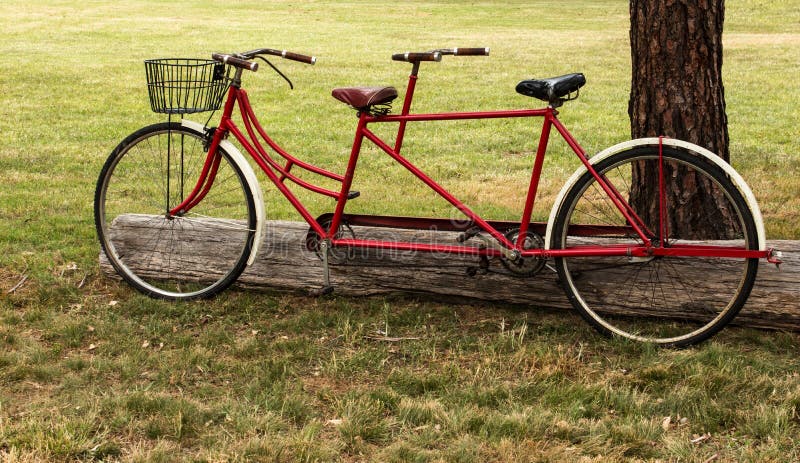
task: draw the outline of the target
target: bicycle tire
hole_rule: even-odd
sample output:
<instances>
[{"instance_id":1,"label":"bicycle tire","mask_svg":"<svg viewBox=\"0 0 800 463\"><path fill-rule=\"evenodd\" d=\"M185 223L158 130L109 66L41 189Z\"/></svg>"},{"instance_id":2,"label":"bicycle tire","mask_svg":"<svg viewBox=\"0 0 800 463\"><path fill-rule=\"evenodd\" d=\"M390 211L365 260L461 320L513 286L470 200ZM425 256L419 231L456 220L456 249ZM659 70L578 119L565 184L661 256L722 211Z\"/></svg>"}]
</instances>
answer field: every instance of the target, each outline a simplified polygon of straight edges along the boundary
<instances>
[{"instance_id":1,"label":"bicycle tire","mask_svg":"<svg viewBox=\"0 0 800 463\"><path fill-rule=\"evenodd\" d=\"M231 285L245 269L253 244L257 221L253 195L242 171L230 155L221 147L216 150L221 159L213 184L206 196L183 216L171 216L168 211L178 205L195 186L206 157L206 135L173 121L145 127L130 135L114 149L105 163L97 182L94 205L95 225L101 246L110 263L122 278L142 293L161 299L185 300L211 297Z\"/></svg>"},{"instance_id":2,"label":"bicycle tire","mask_svg":"<svg viewBox=\"0 0 800 463\"><path fill-rule=\"evenodd\" d=\"M668 257L630 258L624 257L568 257L555 259L559 279L573 307L600 333L671 347L683 347L704 341L726 326L739 312L749 295L757 275L758 259L729 259L705 257ZM707 193L715 196L720 207L704 208L704 217L709 223L729 217L730 227L722 234L673 226L677 217L690 213L697 204L689 195L674 197L679 188L664 194L666 215L670 221L666 226L668 247L683 242L726 241L745 245L749 249L759 249L755 221L744 197L721 168L704 158L674 147L663 146L664 164L671 174L679 169ZM551 249L563 249L576 245L641 244L640 236L627 232L583 228L582 237L569 235L571 224L627 226L627 222L588 170L571 187L557 210L551 241ZM615 154L597 163L594 168L615 187L626 201L633 203L635 195L646 196L647 187L637 187L630 181L633 167L658 168L659 146L640 146ZM648 230L661 230L657 213L651 214L655 219L644 219ZM660 242L657 231L653 242ZM655 181L655 195L660 192ZM719 277L711 282L711 274Z\"/></svg>"}]
</instances>

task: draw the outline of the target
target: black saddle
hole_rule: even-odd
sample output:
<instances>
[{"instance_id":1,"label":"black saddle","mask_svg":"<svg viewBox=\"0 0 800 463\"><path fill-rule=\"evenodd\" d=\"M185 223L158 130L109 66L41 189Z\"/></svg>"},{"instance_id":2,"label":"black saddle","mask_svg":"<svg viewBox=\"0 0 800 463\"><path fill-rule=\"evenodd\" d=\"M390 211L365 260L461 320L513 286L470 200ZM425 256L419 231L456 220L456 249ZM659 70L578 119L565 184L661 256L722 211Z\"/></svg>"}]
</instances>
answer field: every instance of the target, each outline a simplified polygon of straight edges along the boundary
<instances>
[{"instance_id":1,"label":"black saddle","mask_svg":"<svg viewBox=\"0 0 800 463\"><path fill-rule=\"evenodd\" d=\"M544 79L533 79L521 81L516 87L516 91L521 94L527 96L534 97L552 104L559 105L563 102L577 97L570 97L570 94L577 92L586 82L585 76L581 73L573 73L566 75Z\"/></svg>"}]
</instances>

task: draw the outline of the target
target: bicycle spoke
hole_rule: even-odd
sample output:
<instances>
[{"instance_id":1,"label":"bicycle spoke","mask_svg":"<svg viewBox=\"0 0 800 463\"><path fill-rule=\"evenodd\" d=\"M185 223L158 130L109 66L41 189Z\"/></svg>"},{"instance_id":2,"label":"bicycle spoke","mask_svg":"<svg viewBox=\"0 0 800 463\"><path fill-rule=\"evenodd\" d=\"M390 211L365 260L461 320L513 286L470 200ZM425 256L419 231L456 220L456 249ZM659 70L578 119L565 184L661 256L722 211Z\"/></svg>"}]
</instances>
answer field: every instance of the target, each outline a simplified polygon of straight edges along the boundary
<instances>
[{"instance_id":1,"label":"bicycle spoke","mask_svg":"<svg viewBox=\"0 0 800 463\"><path fill-rule=\"evenodd\" d=\"M637 340L674 345L689 344L704 339L719 330L740 308L755 276L755 263L746 259L737 260L706 257L653 256L648 258L603 258L575 257L556 259L559 275L566 283L568 293L574 294L573 305L602 332L624 336ZM642 245L640 238L624 232L630 225L592 176L587 173L569 191L558 214L553 239L554 249L578 246ZM678 151L667 151L668 162L688 172L703 189L717 201L724 200L724 204L707 212L705 219L713 223L723 223L726 213L733 211L738 221L729 235L743 236L745 244L757 242L753 235L745 235L747 224L754 230L752 218L740 193L714 165L707 167L696 158ZM658 151L644 148L619 153L600 163L603 177L627 201L647 229L659 230L660 213L652 214L659 207L648 206L646 195L660 196L652 187L637 187L631 176L635 164L640 171L657 165ZM667 246L701 243L711 247L717 242L703 237L701 229L695 230L691 241L682 241L680 228L670 224L666 227L671 235L663 238ZM668 219L691 216L694 211L683 209L697 206L666 195L665 212ZM719 274L721 269L725 271L716 281L708 281L710 275ZM600 236L592 234L591 229L608 230ZM570 230L587 232L582 236L569 235ZM641 316L651 317L642 322Z\"/></svg>"},{"instance_id":2,"label":"bicycle spoke","mask_svg":"<svg viewBox=\"0 0 800 463\"><path fill-rule=\"evenodd\" d=\"M231 283L244 268L255 231L255 206L244 176L223 150L219 151L220 163L206 195L183 217L169 217L167 211L183 202L187 193L195 188L206 157L204 136L176 123L151 126L130 137L113 153L101 174L97 216L103 218L98 230L106 250L110 250L109 261L134 286L146 293L169 298L191 298L212 295ZM167 153L167 144L173 152Z\"/></svg>"}]
</instances>

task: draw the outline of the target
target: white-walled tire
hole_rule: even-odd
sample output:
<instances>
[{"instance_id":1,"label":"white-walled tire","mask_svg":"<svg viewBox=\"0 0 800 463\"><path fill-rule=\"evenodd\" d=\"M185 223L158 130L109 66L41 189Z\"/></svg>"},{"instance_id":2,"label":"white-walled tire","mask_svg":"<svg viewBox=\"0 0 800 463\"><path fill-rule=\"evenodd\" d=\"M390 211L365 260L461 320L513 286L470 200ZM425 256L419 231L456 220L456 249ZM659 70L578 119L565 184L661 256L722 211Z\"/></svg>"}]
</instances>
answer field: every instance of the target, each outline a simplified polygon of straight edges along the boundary
<instances>
[{"instance_id":1,"label":"white-walled tire","mask_svg":"<svg viewBox=\"0 0 800 463\"><path fill-rule=\"evenodd\" d=\"M250 185L241 167L222 146L217 152L220 160L213 185L199 204L178 218L166 212L180 204L196 184L206 156L206 136L198 130L174 122L157 124L142 128L128 137L111 153L102 170L96 186L94 210L96 228L102 248L111 264L124 279L139 291L154 297L170 299L193 299L213 296L233 283L246 266L252 250L257 226L256 207Z\"/></svg>"},{"instance_id":2,"label":"white-walled tire","mask_svg":"<svg viewBox=\"0 0 800 463\"><path fill-rule=\"evenodd\" d=\"M720 330L735 317L748 297L755 280L758 264L757 259L733 259L698 257L672 257L630 258L624 257L580 257L555 259L559 278L571 303L588 322L603 334L620 336L634 340L669 346L684 346L703 341ZM628 224L588 171L577 177L556 207L549 236L549 249L562 249L581 245L642 244L638 235L605 228L603 233L592 233L592 225L614 226L621 231ZM724 239L753 250L759 249L760 243L757 224L747 200L728 173L711 160L678 147L662 146L665 161L679 165L718 194L725 204L721 209L704 211L713 222L717 214L733 215L734 231ZM626 201L630 199L632 165L646 163L658 166L659 146L633 146L593 163L594 167L618 190ZM681 208L694 207L691 202L670 201L666 206L668 214L681 213ZM673 246L688 238L669 234L668 245ZM581 224L585 226L579 235L570 232L570 225ZM698 232L690 241L711 241ZM646 223L648 230L660 230L659 223Z\"/></svg>"}]
</instances>

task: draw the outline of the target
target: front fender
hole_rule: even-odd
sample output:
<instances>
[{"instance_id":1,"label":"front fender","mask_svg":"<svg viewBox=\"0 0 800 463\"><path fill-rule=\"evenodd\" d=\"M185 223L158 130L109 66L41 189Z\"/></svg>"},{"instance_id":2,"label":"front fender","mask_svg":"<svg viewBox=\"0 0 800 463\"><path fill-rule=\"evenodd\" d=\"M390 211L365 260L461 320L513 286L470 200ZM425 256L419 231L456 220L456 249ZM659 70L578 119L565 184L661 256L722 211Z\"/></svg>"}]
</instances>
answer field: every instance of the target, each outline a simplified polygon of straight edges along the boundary
<instances>
[{"instance_id":1,"label":"front fender","mask_svg":"<svg viewBox=\"0 0 800 463\"><path fill-rule=\"evenodd\" d=\"M233 161L243 173L249 189L254 199L256 212L256 232L251 252L247 262L248 266L253 263L263 242L265 227L265 210L262 192L255 173L245 157L229 140L221 140L220 147L228 153ZM203 134L205 130L205 125L185 119L181 121L181 125L196 131Z\"/></svg>"}]
</instances>

